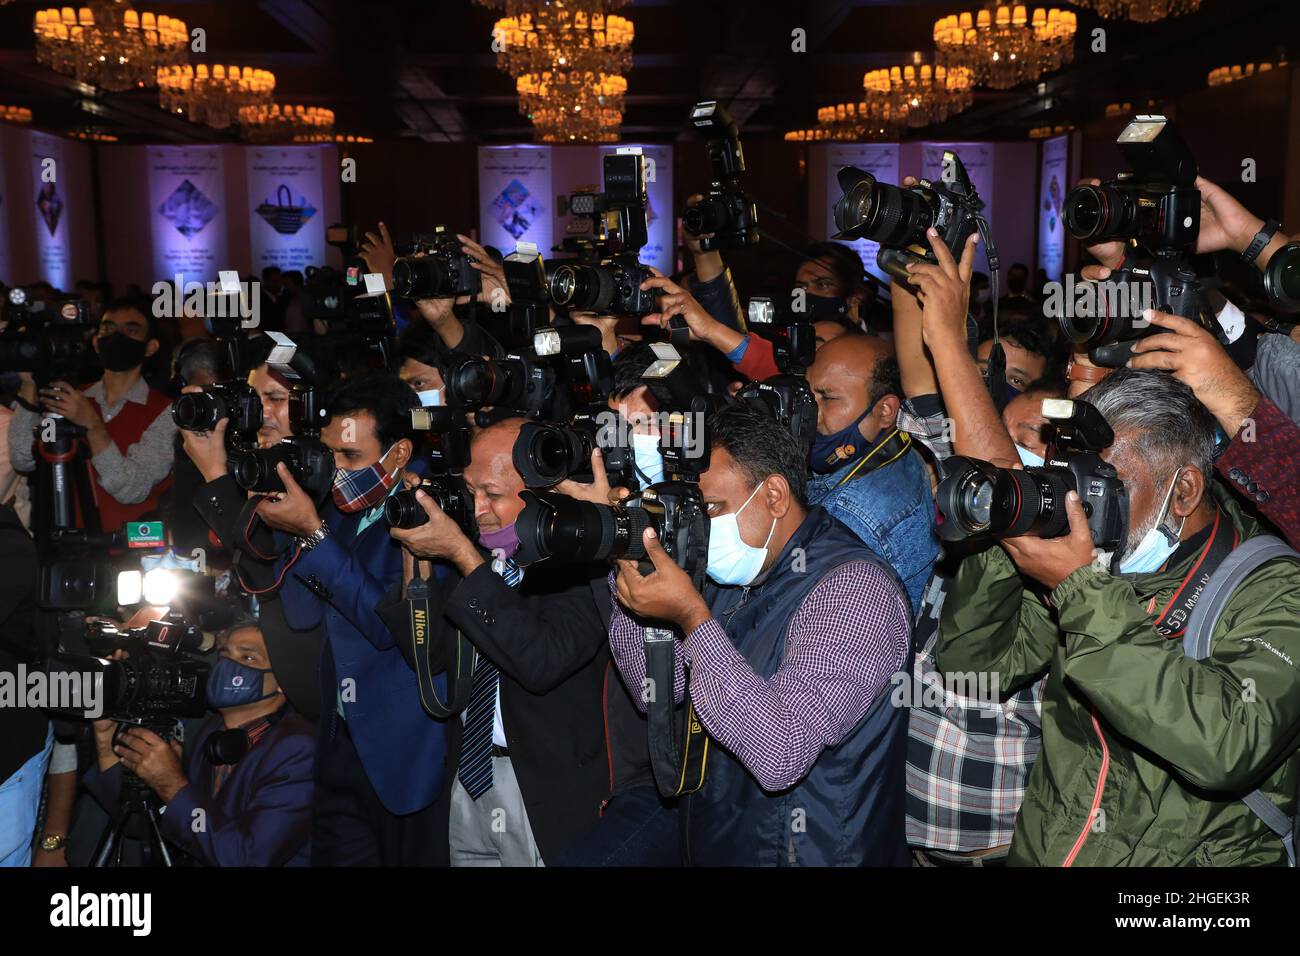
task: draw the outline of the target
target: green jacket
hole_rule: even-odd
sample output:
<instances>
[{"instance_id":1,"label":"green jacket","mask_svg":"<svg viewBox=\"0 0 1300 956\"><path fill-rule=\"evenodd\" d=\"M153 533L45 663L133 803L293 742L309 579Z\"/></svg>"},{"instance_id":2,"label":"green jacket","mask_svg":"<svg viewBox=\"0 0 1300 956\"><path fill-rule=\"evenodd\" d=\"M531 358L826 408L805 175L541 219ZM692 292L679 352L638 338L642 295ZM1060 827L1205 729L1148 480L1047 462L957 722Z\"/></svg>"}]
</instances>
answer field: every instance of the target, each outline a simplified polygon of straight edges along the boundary
<instances>
[{"instance_id":1,"label":"green jacket","mask_svg":"<svg viewBox=\"0 0 1300 956\"><path fill-rule=\"evenodd\" d=\"M1188 866L1286 865L1283 844L1238 798L1258 787L1288 815L1295 812L1300 753L1300 565L1290 560L1269 561L1236 590L1214 631L1212 655L1201 663L1185 657L1180 639L1167 639L1151 625L1156 617L1145 610L1154 595L1157 613L1168 603L1197 556L1161 573L1122 578L1088 567L1075 571L1050 593L1051 609L1027 587L1002 547L992 546L963 560L943 608L937 662L947 672L989 671L997 674L1005 694L1048 672L1042 707L1043 750L1031 773L1012 841L1010 863L1025 865L1093 865ZM1262 531L1224 495L1216 496L1243 540Z\"/></svg>"}]
</instances>

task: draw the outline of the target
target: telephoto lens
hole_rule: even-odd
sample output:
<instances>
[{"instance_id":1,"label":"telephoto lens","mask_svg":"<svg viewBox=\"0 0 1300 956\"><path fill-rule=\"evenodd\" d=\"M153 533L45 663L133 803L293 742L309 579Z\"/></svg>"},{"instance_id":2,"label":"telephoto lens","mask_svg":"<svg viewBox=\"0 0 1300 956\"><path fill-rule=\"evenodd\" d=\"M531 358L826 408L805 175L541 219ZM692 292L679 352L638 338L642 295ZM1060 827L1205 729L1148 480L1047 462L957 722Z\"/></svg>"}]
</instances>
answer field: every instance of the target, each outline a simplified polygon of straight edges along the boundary
<instances>
[{"instance_id":1,"label":"telephoto lens","mask_svg":"<svg viewBox=\"0 0 1300 956\"><path fill-rule=\"evenodd\" d=\"M1074 477L1068 470L1052 468L1005 469L977 459L955 456L946 463L947 475L937 488L936 503L943 519L939 527L943 540L958 541L980 536L1007 537L1030 535L1046 538L1057 537L1069 531L1064 497L1074 488Z\"/></svg>"},{"instance_id":2,"label":"telephoto lens","mask_svg":"<svg viewBox=\"0 0 1300 956\"><path fill-rule=\"evenodd\" d=\"M428 515L415 496L420 489L430 496L438 507L455 521L462 531L469 535L475 532L476 525L472 499L460 479L445 477L436 480L424 479L417 489L404 489L394 494L386 500L384 507L385 518L391 527L407 530L428 524Z\"/></svg>"},{"instance_id":3,"label":"telephoto lens","mask_svg":"<svg viewBox=\"0 0 1300 956\"><path fill-rule=\"evenodd\" d=\"M614 274L608 267L578 264L561 263L555 266L548 279L548 288L551 299L556 305L577 311L608 312L616 296L616 282Z\"/></svg>"},{"instance_id":4,"label":"telephoto lens","mask_svg":"<svg viewBox=\"0 0 1300 956\"><path fill-rule=\"evenodd\" d=\"M928 245L925 234L934 221L933 208L924 191L918 188L906 189L879 182L872 174L852 166L840 168L837 177L843 194L834 204L833 215L839 232L835 238L849 240L866 237L892 249L913 245Z\"/></svg>"},{"instance_id":5,"label":"telephoto lens","mask_svg":"<svg viewBox=\"0 0 1300 956\"><path fill-rule=\"evenodd\" d=\"M412 299L449 298L457 294L455 277L445 263L437 256L427 255L422 257L400 258L395 260L392 269L393 293L400 297Z\"/></svg>"},{"instance_id":6,"label":"telephoto lens","mask_svg":"<svg viewBox=\"0 0 1300 956\"><path fill-rule=\"evenodd\" d=\"M583 501L555 493L526 490L520 493L526 504L516 523L520 544L515 557L521 567L547 560L562 564L602 561L611 558L644 559L645 555L642 533L652 524L660 532L654 516L644 508L623 508Z\"/></svg>"}]
</instances>

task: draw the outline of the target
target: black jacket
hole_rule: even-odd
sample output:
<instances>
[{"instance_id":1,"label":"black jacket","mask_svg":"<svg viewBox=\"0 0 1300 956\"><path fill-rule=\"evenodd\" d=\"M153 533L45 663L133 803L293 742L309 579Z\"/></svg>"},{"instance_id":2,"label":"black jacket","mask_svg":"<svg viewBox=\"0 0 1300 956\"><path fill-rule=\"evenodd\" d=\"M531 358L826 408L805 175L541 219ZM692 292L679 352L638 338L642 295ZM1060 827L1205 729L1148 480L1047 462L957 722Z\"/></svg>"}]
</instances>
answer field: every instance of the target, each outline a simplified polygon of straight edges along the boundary
<instances>
[{"instance_id":1,"label":"black jacket","mask_svg":"<svg viewBox=\"0 0 1300 956\"><path fill-rule=\"evenodd\" d=\"M32 539L10 506L0 506L0 566L6 570L0 577L0 675L13 674L15 692L22 694L26 686L16 682L18 664L22 663L30 667L39 652L35 623L38 576L37 552ZM0 785L44 747L49 721L45 712L30 707L0 706ZM7 683L12 679L7 676L0 676Z\"/></svg>"},{"instance_id":2,"label":"black jacket","mask_svg":"<svg viewBox=\"0 0 1300 956\"><path fill-rule=\"evenodd\" d=\"M430 609L435 619L441 609L445 642L457 628L499 669L502 718L509 751L542 860L556 856L592 827L612 792L651 782L644 719L632 702L610 657L607 638L609 596L604 567L528 568L519 588L509 588L487 562L464 579L449 578L430 594ZM449 750L454 780L463 726L459 718L449 725Z\"/></svg>"},{"instance_id":3,"label":"black jacket","mask_svg":"<svg viewBox=\"0 0 1300 956\"><path fill-rule=\"evenodd\" d=\"M322 634L316 629L303 631L291 629L286 622L279 599L271 595L259 596L259 621L276 679L297 712L313 722L318 721L320 702L320 667ZM273 588L275 580L275 566L238 549L236 527L241 510L249 499L228 473L203 485L193 500L194 507L235 559L235 567L245 588L257 591ZM273 547L270 529L259 523L254 538L262 552L269 555Z\"/></svg>"}]
</instances>

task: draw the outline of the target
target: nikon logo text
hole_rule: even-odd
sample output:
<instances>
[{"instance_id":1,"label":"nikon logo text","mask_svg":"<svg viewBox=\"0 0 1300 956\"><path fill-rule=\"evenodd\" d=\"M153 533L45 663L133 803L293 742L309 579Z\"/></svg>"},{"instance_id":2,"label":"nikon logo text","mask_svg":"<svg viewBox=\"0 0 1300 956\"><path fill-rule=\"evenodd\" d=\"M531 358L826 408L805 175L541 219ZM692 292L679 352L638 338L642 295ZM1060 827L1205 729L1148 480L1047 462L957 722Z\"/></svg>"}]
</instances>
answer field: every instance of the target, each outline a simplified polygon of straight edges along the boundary
<instances>
[{"instance_id":1,"label":"nikon logo text","mask_svg":"<svg viewBox=\"0 0 1300 956\"><path fill-rule=\"evenodd\" d=\"M413 610L413 631L415 638L417 644L423 644L425 639L426 625L426 611L419 609Z\"/></svg>"},{"instance_id":2,"label":"nikon logo text","mask_svg":"<svg viewBox=\"0 0 1300 956\"><path fill-rule=\"evenodd\" d=\"M134 936L148 936L151 931L151 893L81 893L78 886L74 885L69 893L54 894L51 898L50 924L55 927L130 927Z\"/></svg>"}]
</instances>

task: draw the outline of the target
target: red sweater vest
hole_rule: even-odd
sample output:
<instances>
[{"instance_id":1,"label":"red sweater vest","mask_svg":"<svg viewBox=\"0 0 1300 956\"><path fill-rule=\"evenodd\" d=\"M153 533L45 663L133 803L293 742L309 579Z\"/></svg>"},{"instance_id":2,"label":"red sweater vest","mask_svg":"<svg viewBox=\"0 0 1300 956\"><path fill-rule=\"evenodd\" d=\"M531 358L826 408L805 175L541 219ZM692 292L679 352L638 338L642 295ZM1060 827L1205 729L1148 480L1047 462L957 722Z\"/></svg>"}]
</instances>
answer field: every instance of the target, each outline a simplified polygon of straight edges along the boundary
<instances>
[{"instance_id":1,"label":"red sweater vest","mask_svg":"<svg viewBox=\"0 0 1300 956\"><path fill-rule=\"evenodd\" d=\"M88 459L87 465L91 478L92 488L100 518L100 529L105 532L119 531L126 522L139 520L157 510L160 497L171 485L171 474L154 486L144 501L133 504L124 504L118 501L101 486L96 468ZM112 421L106 422L106 430L119 451L125 455L130 447L141 439L148 428L172 401L164 394L150 387L147 402L142 405L128 400ZM107 410L92 398L102 417ZM84 527L84 523L79 514L78 525Z\"/></svg>"}]
</instances>

